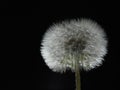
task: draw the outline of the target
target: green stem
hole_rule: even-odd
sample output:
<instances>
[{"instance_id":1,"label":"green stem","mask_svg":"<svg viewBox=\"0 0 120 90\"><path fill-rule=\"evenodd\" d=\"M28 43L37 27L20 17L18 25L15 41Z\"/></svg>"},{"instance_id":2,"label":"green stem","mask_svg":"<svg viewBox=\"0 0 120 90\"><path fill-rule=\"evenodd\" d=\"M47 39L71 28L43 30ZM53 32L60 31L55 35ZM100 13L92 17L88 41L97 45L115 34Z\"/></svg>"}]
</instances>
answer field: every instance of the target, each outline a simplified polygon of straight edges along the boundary
<instances>
[{"instance_id":1,"label":"green stem","mask_svg":"<svg viewBox=\"0 0 120 90\"><path fill-rule=\"evenodd\" d=\"M79 67L79 63L77 59L75 62L75 73L76 85L76 90L81 90L80 75Z\"/></svg>"}]
</instances>

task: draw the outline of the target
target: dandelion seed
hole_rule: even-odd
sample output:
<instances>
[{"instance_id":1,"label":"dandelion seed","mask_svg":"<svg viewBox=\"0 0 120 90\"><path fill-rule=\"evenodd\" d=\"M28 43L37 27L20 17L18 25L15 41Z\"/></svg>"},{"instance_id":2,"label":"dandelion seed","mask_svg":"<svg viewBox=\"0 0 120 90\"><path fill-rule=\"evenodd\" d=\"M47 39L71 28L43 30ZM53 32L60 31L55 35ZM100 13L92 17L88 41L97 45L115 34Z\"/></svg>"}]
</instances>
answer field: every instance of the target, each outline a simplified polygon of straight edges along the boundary
<instances>
[{"instance_id":1,"label":"dandelion seed","mask_svg":"<svg viewBox=\"0 0 120 90\"><path fill-rule=\"evenodd\" d=\"M104 60L103 58L107 52L107 48L106 50L107 44L106 35L102 27L96 23L96 22L89 19L81 19L79 20L63 21L63 22L56 24L50 27L45 34L42 41L42 46L40 50L43 57L45 61L49 68L56 72L64 72L68 69L70 69L74 72L78 72L76 73L76 77L80 79L78 76L80 74L78 73L79 69L90 70L96 67L101 65L103 60ZM79 82L76 78L76 83L78 82L79 84ZM76 89L79 90L81 89Z\"/></svg>"}]
</instances>

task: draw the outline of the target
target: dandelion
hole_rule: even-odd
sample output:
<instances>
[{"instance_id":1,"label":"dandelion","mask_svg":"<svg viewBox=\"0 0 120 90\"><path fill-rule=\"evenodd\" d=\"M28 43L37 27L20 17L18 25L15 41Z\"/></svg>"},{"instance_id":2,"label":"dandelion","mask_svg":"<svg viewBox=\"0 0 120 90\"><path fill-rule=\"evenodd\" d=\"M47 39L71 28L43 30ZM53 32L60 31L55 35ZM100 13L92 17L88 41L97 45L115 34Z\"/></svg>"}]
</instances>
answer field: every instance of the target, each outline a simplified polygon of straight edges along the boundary
<instances>
[{"instance_id":1,"label":"dandelion","mask_svg":"<svg viewBox=\"0 0 120 90\"><path fill-rule=\"evenodd\" d=\"M102 27L96 23L96 22L89 19L81 19L77 20L63 21L63 22L52 25L47 31L44 36L41 45L42 45L40 50L43 57L46 63L50 69L56 72L64 72L69 69L75 72L76 80L76 90L80 90L80 72L79 70L83 69L87 71L92 69L96 67L101 65L103 60L105 60L102 58L106 55L107 51L106 46L107 48L107 42L106 35Z\"/></svg>"}]
</instances>

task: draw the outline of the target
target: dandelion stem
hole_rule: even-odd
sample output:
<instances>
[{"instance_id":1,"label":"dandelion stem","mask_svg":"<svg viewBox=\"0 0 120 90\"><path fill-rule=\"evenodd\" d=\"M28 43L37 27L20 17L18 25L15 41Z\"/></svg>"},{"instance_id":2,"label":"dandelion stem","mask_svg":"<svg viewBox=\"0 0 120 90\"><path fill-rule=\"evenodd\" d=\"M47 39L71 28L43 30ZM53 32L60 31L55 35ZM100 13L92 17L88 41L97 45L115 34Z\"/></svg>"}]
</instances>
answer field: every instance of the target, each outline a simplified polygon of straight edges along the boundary
<instances>
[{"instance_id":1,"label":"dandelion stem","mask_svg":"<svg viewBox=\"0 0 120 90\"><path fill-rule=\"evenodd\" d=\"M78 60L75 60L75 73L76 85L76 90L81 90L80 75L79 67L79 63Z\"/></svg>"}]
</instances>

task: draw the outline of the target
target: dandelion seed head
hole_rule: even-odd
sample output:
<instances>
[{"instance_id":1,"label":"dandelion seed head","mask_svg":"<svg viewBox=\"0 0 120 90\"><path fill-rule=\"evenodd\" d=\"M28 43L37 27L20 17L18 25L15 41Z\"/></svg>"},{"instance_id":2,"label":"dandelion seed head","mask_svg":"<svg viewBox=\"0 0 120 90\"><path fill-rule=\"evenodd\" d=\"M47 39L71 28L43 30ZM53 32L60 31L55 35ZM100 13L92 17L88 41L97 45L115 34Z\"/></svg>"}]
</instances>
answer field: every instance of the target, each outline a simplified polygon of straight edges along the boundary
<instances>
[{"instance_id":1,"label":"dandelion seed head","mask_svg":"<svg viewBox=\"0 0 120 90\"><path fill-rule=\"evenodd\" d=\"M101 65L103 60L105 60L102 58L106 55L107 51L107 42L106 35L102 27L96 23L96 22L89 19L82 19L78 20L64 21L63 22L56 24L52 25L47 31L44 36L41 45L42 45L40 49L42 55L48 67L54 71L59 72L64 72L68 69L71 69L73 72L75 69L75 60L79 60L79 65L80 69L88 70L92 70L91 69Z\"/></svg>"}]
</instances>

